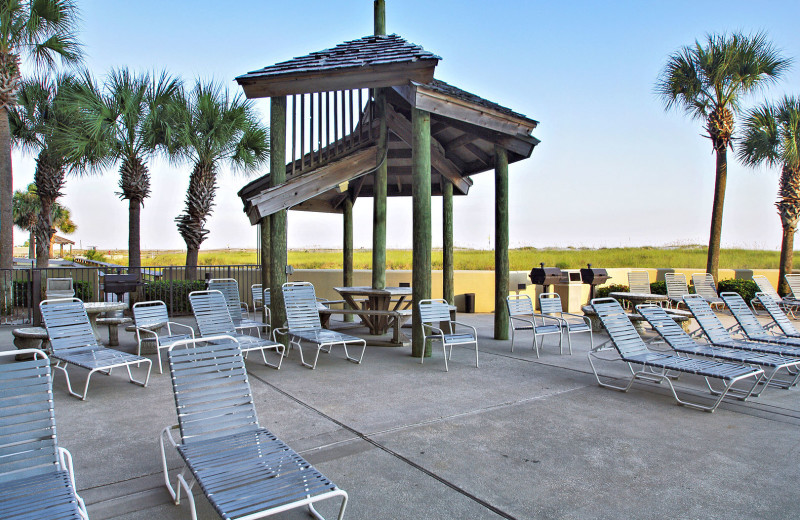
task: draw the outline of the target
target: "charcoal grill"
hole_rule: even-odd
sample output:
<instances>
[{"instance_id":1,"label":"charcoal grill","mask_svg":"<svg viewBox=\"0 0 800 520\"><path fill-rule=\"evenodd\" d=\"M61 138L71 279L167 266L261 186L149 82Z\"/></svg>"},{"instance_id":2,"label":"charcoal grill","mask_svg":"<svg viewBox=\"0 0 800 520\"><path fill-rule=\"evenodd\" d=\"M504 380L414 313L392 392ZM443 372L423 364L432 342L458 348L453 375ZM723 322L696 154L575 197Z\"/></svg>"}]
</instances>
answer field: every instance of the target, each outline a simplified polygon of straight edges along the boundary
<instances>
[{"instance_id":1,"label":"charcoal grill","mask_svg":"<svg viewBox=\"0 0 800 520\"><path fill-rule=\"evenodd\" d=\"M104 292L107 294L116 294L119 301L123 301L123 294L136 291L138 287L144 285L138 274L105 274L103 278Z\"/></svg>"},{"instance_id":2,"label":"charcoal grill","mask_svg":"<svg viewBox=\"0 0 800 520\"><path fill-rule=\"evenodd\" d=\"M561 269L556 267L545 267L544 263L540 263L540 268L533 268L530 273L530 278L533 285L543 285L543 292L551 292L552 285L559 283L563 275Z\"/></svg>"},{"instance_id":3,"label":"charcoal grill","mask_svg":"<svg viewBox=\"0 0 800 520\"><path fill-rule=\"evenodd\" d=\"M592 268L592 264L587 264L587 268L582 268L580 271L581 279L584 284L590 285L590 301L594 298L595 286L603 284L610 278L605 268Z\"/></svg>"}]
</instances>

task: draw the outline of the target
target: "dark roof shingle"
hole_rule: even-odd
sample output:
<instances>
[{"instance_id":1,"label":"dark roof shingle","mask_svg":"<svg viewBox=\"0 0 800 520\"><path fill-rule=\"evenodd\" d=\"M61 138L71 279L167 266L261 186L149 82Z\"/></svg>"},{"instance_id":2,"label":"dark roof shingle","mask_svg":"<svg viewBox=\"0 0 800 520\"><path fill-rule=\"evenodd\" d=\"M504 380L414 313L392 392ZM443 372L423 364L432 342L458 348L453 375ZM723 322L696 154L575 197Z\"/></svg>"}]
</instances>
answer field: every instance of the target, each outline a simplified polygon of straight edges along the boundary
<instances>
[{"instance_id":1,"label":"dark roof shingle","mask_svg":"<svg viewBox=\"0 0 800 520\"><path fill-rule=\"evenodd\" d=\"M238 80L263 77L271 77L287 74L328 71L346 68L353 68L380 65L416 62L422 60L428 60L439 61L440 57L430 52L424 50L421 46L408 42L396 34L390 35L374 35L343 43L331 48L299 57L244 74L236 78Z\"/></svg>"},{"instance_id":2,"label":"dark roof shingle","mask_svg":"<svg viewBox=\"0 0 800 520\"><path fill-rule=\"evenodd\" d=\"M524 119L532 122L538 125L538 122L527 117L510 109L476 95L458 88L445 82L433 78L432 81L424 85L424 87L458 99L494 110L512 117Z\"/></svg>"}]
</instances>

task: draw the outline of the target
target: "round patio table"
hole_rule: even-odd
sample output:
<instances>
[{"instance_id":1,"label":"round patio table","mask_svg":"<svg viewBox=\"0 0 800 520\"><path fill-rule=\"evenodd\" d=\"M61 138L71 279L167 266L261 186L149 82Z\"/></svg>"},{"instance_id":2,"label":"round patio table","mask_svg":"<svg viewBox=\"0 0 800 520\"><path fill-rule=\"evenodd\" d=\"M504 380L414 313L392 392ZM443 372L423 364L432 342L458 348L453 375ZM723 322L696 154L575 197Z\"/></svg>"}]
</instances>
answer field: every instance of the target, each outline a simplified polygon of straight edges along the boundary
<instances>
[{"instance_id":1,"label":"round patio table","mask_svg":"<svg viewBox=\"0 0 800 520\"><path fill-rule=\"evenodd\" d=\"M100 314L107 312L122 311L128 309L128 304L124 302L85 302L84 306L92 328L98 343L102 343L102 339L98 329L97 320Z\"/></svg>"}]
</instances>

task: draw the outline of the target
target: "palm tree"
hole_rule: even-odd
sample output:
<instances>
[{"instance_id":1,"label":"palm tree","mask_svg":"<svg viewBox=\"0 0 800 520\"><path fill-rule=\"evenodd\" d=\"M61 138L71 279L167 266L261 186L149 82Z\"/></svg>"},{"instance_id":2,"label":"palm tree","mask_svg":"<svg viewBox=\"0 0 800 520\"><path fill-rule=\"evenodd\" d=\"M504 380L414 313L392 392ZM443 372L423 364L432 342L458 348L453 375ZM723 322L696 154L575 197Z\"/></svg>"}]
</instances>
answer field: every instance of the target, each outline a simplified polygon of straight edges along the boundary
<instances>
[{"instance_id":1,"label":"palm tree","mask_svg":"<svg viewBox=\"0 0 800 520\"><path fill-rule=\"evenodd\" d=\"M686 46L671 55L656 84L656 91L664 101L667 110L674 108L682 109L690 117L703 121L716 156L716 177L707 262L707 271L718 280L719 254L724 198L727 173L727 152L734 130L734 114L739 111L741 98L766 84L777 80L790 64L791 60L784 58L766 39L766 35L761 32L751 37L738 33L730 35L708 35L704 45L697 40L693 46Z\"/></svg>"},{"instance_id":2,"label":"palm tree","mask_svg":"<svg viewBox=\"0 0 800 520\"><path fill-rule=\"evenodd\" d=\"M268 130L259 123L252 102L238 95L231 97L226 89L219 84L198 82L191 92L175 105L176 130L172 147L181 156L192 162L193 168L185 201L186 205L185 212L176 218L178 230L187 245L186 268L186 279L195 279L200 246L210 232L202 227L212 212L219 164L226 161L240 171L251 172L266 161L269 157Z\"/></svg>"},{"instance_id":3,"label":"palm tree","mask_svg":"<svg viewBox=\"0 0 800 520\"><path fill-rule=\"evenodd\" d=\"M70 105L64 102L68 91L75 88L75 78L68 74L62 74L54 78L43 76L23 81L19 91L17 104L9 113L11 132L15 143L30 152L38 153L34 177L40 208L38 220L34 230L36 235L36 266L45 269L49 264L50 244L54 226L52 221L54 204L61 195L65 180L66 160L58 147L59 130L75 121L75 115L70 109Z\"/></svg>"},{"instance_id":4,"label":"palm tree","mask_svg":"<svg viewBox=\"0 0 800 520\"><path fill-rule=\"evenodd\" d=\"M165 72L152 77L148 74L136 75L125 69L112 70L103 87L98 86L89 73L84 71L82 80L71 97L73 108L81 115L65 129L60 139L67 160L78 163L78 170L101 169L119 163L120 178L118 195L129 202L129 273L138 272L141 265L140 244L140 213L144 200L150 195L150 177L146 162L163 144L171 133L171 127L164 117L167 107L180 89L180 82Z\"/></svg>"},{"instance_id":5,"label":"palm tree","mask_svg":"<svg viewBox=\"0 0 800 520\"><path fill-rule=\"evenodd\" d=\"M29 184L26 191L17 190L13 195L12 204L13 224L25 231L29 232L28 248L29 248L28 258L32 259L35 258L35 227L40 208L39 198L36 194L36 188L35 184Z\"/></svg>"},{"instance_id":6,"label":"palm tree","mask_svg":"<svg viewBox=\"0 0 800 520\"><path fill-rule=\"evenodd\" d=\"M778 200L775 204L782 223L783 233L781 247L779 279L779 294L788 294L790 290L784 275L792 272L794 236L800 216L800 98L785 96L778 104L766 103L748 112L744 124L744 135L741 140L738 156L743 163L749 166L765 165L770 166L781 166L778 195Z\"/></svg>"},{"instance_id":7,"label":"palm tree","mask_svg":"<svg viewBox=\"0 0 800 520\"><path fill-rule=\"evenodd\" d=\"M51 215L49 219L53 227L48 235L47 242L42 245L39 241L37 226L40 221L42 206L35 183L30 183L25 191L15 191L13 198L13 206L14 224L30 233L29 243L29 258L34 258L34 243L37 251L43 247L48 250L48 259L49 257L50 240L56 229L68 234L77 230L77 225L72 221L70 210L56 201L51 206ZM37 257L37 267L41 267L38 263Z\"/></svg>"},{"instance_id":8,"label":"palm tree","mask_svg":"<svg viewBox=\"0 0 800 520\"><path fill-rule=\"evenodd\" d=\"M8 112L16 104L17 92L21 79L20 72L21 58L27 58L38 70L52 70L58 57L64 64L74 64L81 60L80 46L76 38L76 25L79 13L74 0L1 0L0 5L0 269L11 269L13 256L12 195L13 190L11 152L11 135L8 119ZM4 302L8 301L6 287L10 285L10 272L0 284Z\"/></svg>"}]
</instances>

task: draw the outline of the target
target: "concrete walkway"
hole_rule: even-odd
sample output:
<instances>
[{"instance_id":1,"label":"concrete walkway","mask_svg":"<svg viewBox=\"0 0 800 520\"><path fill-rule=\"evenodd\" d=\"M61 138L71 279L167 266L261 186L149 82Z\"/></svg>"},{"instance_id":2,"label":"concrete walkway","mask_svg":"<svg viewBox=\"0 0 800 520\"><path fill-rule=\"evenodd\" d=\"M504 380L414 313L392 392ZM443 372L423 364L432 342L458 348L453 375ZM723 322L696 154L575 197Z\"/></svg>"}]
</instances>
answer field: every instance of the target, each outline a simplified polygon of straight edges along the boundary
<instances>
[{"instance_id":1,"label":"concrete walkway","mask_svg":"<svg viewBox=\"0 0 800 520\"><path fill-rule=\"evenodd\" d=\"M762 397L743 403L730 401L711 414L676 406L666 387L637 382L628 394L597 387L586 357L588 338L575 336L572 355L559 355L551 337L538 360L524 334L511 354L509 341L492 341L492 315L459 315L478 328L481 341L480 369L474 367L474 350L455 349L449 372L445 372L440 349L422 365L410 355L410 348L368 347L362 366L346 362L340 349L321 357L316 371L300 367L297 353L292 353L279 371L265 367L253 357L247 364L261 422L350 494L347 519L542 518L797 518L800 514L800 399L800 390L767 389ZM67 395L62 374L56 373L54 388L59 444L71 450L75 460L77 484L93 520L190 519L187 503L175 507L163 485L157 440L161 428L177 422L168 374L159 375L156 368L147 389L129 385L122 373L94 377L86 403ZM679 390L706 396L702 379L683 376L677 383ZM203 497L197 500L200 519L218 518ZM0 329L0 348L12 348L10 328ZM121 349L134 351L133 335L120 332ZM328 518L335 517L336 503L318 507ZM622 367L609 365L604 374L623 374ZM275 517L309 518L301 511ZM79 384L86 374L72 368ZM177 456L170 466L179 468Z\"/></svg>"}]
</instances>

